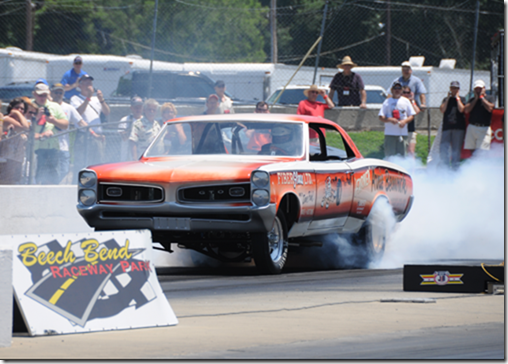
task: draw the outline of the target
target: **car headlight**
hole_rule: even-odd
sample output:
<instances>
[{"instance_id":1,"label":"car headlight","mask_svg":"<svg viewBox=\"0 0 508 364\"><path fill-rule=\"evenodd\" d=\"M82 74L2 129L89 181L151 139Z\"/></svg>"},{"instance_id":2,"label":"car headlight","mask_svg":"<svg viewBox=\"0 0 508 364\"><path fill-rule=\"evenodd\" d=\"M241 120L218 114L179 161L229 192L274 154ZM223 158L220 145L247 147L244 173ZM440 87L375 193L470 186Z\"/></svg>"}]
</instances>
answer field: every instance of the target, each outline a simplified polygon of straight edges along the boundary
<instances>
[{"instance_id":1,"label":"car headlight","mask_svg":"<svg viewBox=\"0 0 508 364\"><path fill-rule=\"evenodd\" d=\"M264 188L268 187L270 181L269 179L269 175L267 172L259 171L255 171L252 175L252 182L255 186L260 188Z\"/></svg>"},{"instance_id":2,"label":"car headlight","mask_svg":"<svg viewBox=\"0 0 508 364\"><path fill-rule=\"evenodd\" d=\"M269 192L266 190L254 190L252 194L252 202L258 206L262 206L266 205L269 201L270 197Z\"/></svg>"},{"instance_id":3,"label":"car headlight","mask_svg":"<svg viewBox=\"0 0 508 364\"><path fill-rule=\"evenodd\" d=\"M97 177L95 173L91 171L81 171L79 175L79 182L82 187L88 187L86 188L94 187L97 181Z\"/></svg>"},{"instance_id":4,"label":"car headlight","mask_svg":"<svg viewBox=\"0 0 508 364\"><path fill-rule=\"evenodd\" d=\"M84 190L80 190L79 193L79 200L82 204L86 206L90 206L96 202L96 195L95 191L86 189Z\"/></svg>"}]
</instances>

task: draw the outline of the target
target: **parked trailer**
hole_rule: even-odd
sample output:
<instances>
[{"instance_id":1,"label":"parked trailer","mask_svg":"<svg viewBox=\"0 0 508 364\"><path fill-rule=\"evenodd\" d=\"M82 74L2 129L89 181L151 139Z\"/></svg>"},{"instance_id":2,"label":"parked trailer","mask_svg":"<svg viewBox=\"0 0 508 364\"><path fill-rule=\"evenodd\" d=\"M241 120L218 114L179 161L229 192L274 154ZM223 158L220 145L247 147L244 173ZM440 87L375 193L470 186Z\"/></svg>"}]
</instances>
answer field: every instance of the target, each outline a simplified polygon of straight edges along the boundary
<instances>
[{"instance_id":1,"label":"parked trailer","mask_svg":"<svg viewBox=\"0 0 508 364\"><path fill-rule=\"evenodd\" d=\"M57 55L37 52L28 52L16 47L8 47L6 48L0 48L0 87L13 83L34 82L39 78L46 78L47 74L47 63Z\"/></svg>"}]
</instances>

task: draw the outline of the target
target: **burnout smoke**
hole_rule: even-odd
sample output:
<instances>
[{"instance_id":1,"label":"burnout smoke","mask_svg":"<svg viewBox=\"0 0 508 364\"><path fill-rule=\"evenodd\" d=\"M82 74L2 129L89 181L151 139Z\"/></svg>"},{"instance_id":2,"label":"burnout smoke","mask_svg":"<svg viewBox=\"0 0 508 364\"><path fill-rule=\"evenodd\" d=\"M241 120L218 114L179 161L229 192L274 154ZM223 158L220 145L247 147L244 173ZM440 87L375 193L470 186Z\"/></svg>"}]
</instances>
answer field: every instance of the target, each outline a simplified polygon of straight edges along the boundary
<instances>
[{"instance_id":1,"label":"burnout smoke","mask_svg":"<svg viewBox=\"0 0 508 364\"><path fill-rule=\"evenodd\" d=\"M504 157L498 150L491 150L491 152L476 156L462 163L461 167L456 171L437 167L421 168L411 159L399 159L393 161L403 166L412 174L415 198L411 212L397 228L387 246L384 257L379 266L383 268L399 267L411 263L434 263L442 261L489 259L504 259Z\"/></svg>"}]
</instances>

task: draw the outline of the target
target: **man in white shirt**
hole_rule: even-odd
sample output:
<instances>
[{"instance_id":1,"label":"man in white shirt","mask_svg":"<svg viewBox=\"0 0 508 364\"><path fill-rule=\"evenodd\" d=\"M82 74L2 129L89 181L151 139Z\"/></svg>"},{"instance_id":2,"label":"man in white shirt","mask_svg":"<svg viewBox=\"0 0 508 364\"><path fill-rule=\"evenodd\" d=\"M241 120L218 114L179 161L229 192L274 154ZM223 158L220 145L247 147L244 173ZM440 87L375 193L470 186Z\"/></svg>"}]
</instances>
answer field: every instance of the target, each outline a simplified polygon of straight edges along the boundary
<instances>
[{"instance_id":1,"label":"man in white shirt","mask_svg":"<svg viewBox=\"0 0 508 364\"><path fill-rule=\"evenodd\" d=\"M63 102L64 94L64 86L60 83L52 84L51 91L51 96L54 102L60 105L67 118L69 125L75 128L86 127L87 123L83 120L81 116L73 106L67 103ZM69 141L69 133L65 133L59 137L60 151L60 155L58 169L59 181L62 181L69 171L70 162Z\"/></svg>"},{"instance_id":2,"label":"man in white shirt","mask_svg":"<svg viewBox=\"0 0 508 364\"><path fill-rule=\"evenodd\" d=\"M415 111L409 100L402 96L402 85L399 81L395 81L392 85L391 90L392 97L385 100L379 113L379 119L385 123L385 139L384 143L385 157L396 155L400 155L406 158L408 141L408 124L414 119Z\"/></svg>"},{"instance_id":3,"label":"man in white shirt","mask_svg":"<svg viewBox=\"0 0 508 364\"><path fill-rule=\"evenodd\" d=\"M100 114L109 115L110 109L105 101L101 91L97 89L97 96L93 96L94 91L93 82L93 77L87 74L80 78L79 82L80 94L71 97L70 104L74 106L85 122L90 126L98 125L89 129L89 133L84 133L85 137L78 135L75 148L77 160L74 166L79 169L91 164L96 164L104 162L105 137L102 133ZM91 133L91 138L87 135Z\"/></svg>"},{"instance_id":4,"label":"man in white shirt","mask_svg":"<svg viewBox=\"0 0 508 364\"><path fill-rule=\"evenodd\" d=\"M234 113L232 100L227 96L225 95L225 91L226 89L224 81L219 80L215 82L214 88L217 95L219 99L219 108L218 108L216 113L219 114L225 114Z\"/></svg>"}]
</instances>

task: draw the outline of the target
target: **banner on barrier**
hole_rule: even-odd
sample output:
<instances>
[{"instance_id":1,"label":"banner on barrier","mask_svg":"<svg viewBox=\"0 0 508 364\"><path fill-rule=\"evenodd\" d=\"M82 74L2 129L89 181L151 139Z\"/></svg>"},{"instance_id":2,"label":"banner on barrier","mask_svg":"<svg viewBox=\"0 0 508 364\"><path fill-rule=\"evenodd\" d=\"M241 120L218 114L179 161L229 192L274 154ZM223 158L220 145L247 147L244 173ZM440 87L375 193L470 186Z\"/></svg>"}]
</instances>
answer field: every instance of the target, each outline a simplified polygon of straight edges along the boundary
<instances>
[{"instance_id":1,"label":"banner on barrier","mask_svg":"<svg viewBox=\"0 0 508 364\"><path fill-rule=\"evenodd\" d=\"M14 235L9 237L13 244L13 285L16 302L22 314L29 335L39 335L76 333L176 325L178 321L159 284L152 261L152 244L150 231L146 230L119 231L69 234Z\"/></svg>"}]
</instances>

